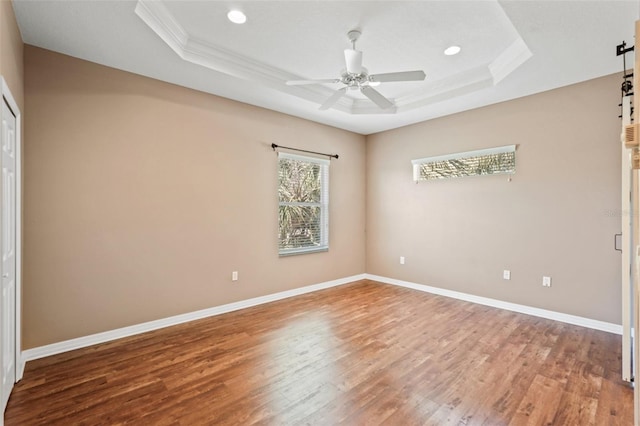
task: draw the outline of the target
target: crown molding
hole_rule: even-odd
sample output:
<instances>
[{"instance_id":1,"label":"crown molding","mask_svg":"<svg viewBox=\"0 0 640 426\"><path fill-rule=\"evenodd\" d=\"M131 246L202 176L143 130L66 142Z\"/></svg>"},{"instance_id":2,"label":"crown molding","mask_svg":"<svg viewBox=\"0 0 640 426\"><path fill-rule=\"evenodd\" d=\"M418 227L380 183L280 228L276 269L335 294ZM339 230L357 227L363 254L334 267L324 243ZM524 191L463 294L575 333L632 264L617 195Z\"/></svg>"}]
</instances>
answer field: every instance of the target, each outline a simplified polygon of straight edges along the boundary
<instances>
[{"instance_id":1,"label":"crown molding","mask_svg":"<svg viewBox=\"0 0 640 426\"><path fill-rule=\"evenodd\" d=\"M403 111L414 109L481 90L493 86L493 77L487 66L482 66L453 75L440 80L426 84L423 89L411 95L397 99L395 104Z\"/></svg>"},{"instance_id":2,"label":"crown molding","mask_svg":"<svg viewBox=\"0 0 640 426\"><path fill-rule=\"evenodd\" d=\"M270 88L320 105L335 92L325 85L288 86L285 81L303 79L302 77L223 48L192 37L171 13L162 0L138 0L135 11L142 21L183 60L201 66L241 79L258 83ZM392 100L396 106L382 111L368 100L352 98L344 95L332 108L348 114L392 114L404 112L471 93L496 85L530 58L532 54L523 40L518 36L515 41L488 64L454 74L434 82L426 82L422 89Z\"/></svg>"},{"instance_id":3,"label":"crown molding","mask_svg":"<svg viewBox=\"0 0 640 426\"><path fill-rule=\"evenodd\" d=\"M493 61L488 66L489 70L493 76L493 84L496 85L534 55L532 53L522 38L519 37Z\"/></svg>"},{"instance_id":4,"label":"crown molding","mask_svg":"<svg viewBox=\"0 0 640 426\"><path fill-rule=\"evenodd\" d=\"M223 48L192 38L174 17L162 1L156 0L139 0L136 5L135 12L142 21L182 59L188 62L245 80L254 81L280 91L320 104L334 92L325 86L286 86L285 81L301 78L299 76L265 64ZM336 107L345 112L350 112L353 106L352 102L341 101Z\"/></svg>"}]
</instances>

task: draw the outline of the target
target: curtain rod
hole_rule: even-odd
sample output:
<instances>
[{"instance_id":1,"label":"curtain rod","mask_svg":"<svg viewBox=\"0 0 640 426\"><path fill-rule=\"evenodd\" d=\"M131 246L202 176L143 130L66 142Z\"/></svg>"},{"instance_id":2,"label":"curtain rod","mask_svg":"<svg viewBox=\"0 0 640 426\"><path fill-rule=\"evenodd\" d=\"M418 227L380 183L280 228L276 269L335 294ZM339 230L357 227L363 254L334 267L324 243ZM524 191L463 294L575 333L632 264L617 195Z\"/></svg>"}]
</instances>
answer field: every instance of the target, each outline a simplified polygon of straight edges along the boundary
<instances>
[{"instance_id":1,"label":"curtain rod","mask_svg":"<svg viewBox=\"0 0 640 426\"><path fill-rule=\"evenodd\" d=\"M272 142L271 146L274 151L278 148L282 148L290 150L302 152L319 155L337 159L340 157L336 154L329 154L311 151L300 149L283 146L278 145Z\"/></svg>"}]
</instances>

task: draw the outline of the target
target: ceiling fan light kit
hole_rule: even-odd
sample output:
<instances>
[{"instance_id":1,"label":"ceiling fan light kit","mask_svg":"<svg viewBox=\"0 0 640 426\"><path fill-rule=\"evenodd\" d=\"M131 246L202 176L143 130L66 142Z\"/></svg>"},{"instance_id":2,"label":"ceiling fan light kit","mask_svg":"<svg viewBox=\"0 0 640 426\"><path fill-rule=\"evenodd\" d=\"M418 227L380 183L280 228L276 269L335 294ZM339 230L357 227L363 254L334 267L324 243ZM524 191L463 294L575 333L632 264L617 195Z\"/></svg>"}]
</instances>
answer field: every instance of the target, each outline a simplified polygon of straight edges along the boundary
<instances>
[{"instance_id":1,"label":"ceiling fan light kit","mask_svg":"<svg viewBox=\"0 0 640 426\"><path fill-rule=\"evenodd\" d=\"M346 94L347 90L358 90L376 105L383 110L388 110L394 106L393 102L372 87L377 86L384 82L423 81L426 76L423 70L375 74L369 75L367 69L362 66L363 53L356 49L356 43L362 33L358 30L352 30L347 33L348 38L352 44L352 49L344 49L345 64L345 68L342 72L340 78L334 79L306 80L293 80L285 82L288 85L300 85L315 84L340 83L346 86L335 91L326 101L322 103L319 109L324 110L331 108Z\"/></svg>"}]
</instances>

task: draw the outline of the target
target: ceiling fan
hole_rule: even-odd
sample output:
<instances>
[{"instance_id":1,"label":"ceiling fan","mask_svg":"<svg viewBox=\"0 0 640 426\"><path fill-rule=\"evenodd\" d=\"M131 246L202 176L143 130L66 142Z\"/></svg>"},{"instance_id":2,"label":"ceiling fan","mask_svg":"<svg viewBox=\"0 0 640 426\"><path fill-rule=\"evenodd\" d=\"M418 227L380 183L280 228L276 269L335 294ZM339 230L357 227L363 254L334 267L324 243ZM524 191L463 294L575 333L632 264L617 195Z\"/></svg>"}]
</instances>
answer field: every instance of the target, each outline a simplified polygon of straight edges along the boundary
<instances>
[{"instance_id":1,"label":"ceiling fan","mask_svg":"<svg viewBox=\"0 0 640 426\"><path fill-rule=\"evenodd\" d=\"M358 90L383 110L395 106L392 102L372 87L384 82L421 81L425 79L426 76L423 70L413 71L397 72L369 75L367 69L362 66L362 52L355 49L355 44L362 33L358 30L353 30L348 32L348 37L352 44L353 49L344 49L346 69L341 72L341 77L332 79L304 80L292 80L285 83L288 85L300 85L334 83L343 83L345 86L339 89L320 106L319 110L325 110L330 108L337 103L340 98L346 94L347 90Z\"/></svg>"}]
</instances>

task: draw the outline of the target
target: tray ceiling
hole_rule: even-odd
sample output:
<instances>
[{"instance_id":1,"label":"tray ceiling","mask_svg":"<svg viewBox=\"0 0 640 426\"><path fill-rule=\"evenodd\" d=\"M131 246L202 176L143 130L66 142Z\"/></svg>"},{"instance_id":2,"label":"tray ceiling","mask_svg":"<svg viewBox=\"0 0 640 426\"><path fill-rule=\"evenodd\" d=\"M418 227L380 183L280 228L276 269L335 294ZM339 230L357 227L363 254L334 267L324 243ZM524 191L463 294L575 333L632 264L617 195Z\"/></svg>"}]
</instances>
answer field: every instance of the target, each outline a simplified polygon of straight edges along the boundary
<instances>
[{"instance_id":1,"label":"tray ceiling","mask_svg":"<svg viewBox=\"0 0 640 426\"><path fill-rule=\"evenodd\" d=\"M622 59L615 56L615 46L624 40L633 45L633 31L640 7L638 1L287 1L172 1L150 0L128 1L101 1L13 0L23 38L26 43L150 77L365 134L369 134L622 71ZM331 110L321 111L317 109L341 84L286 86L286 80L338 78L344 66L343 49L351 47L346 33L355 28L362 32L356 49L363 51L363 64L371 74L422 69L428 77L423 81L383 83L375 89L394 102L397 107L383 111L357 91L349 91ZM231 9L241 9L248 17L244 25L229 23L226 14ZM450 45L461 45L462 51L453 57L442 53Z\"/></svg>"}]
</instances>

